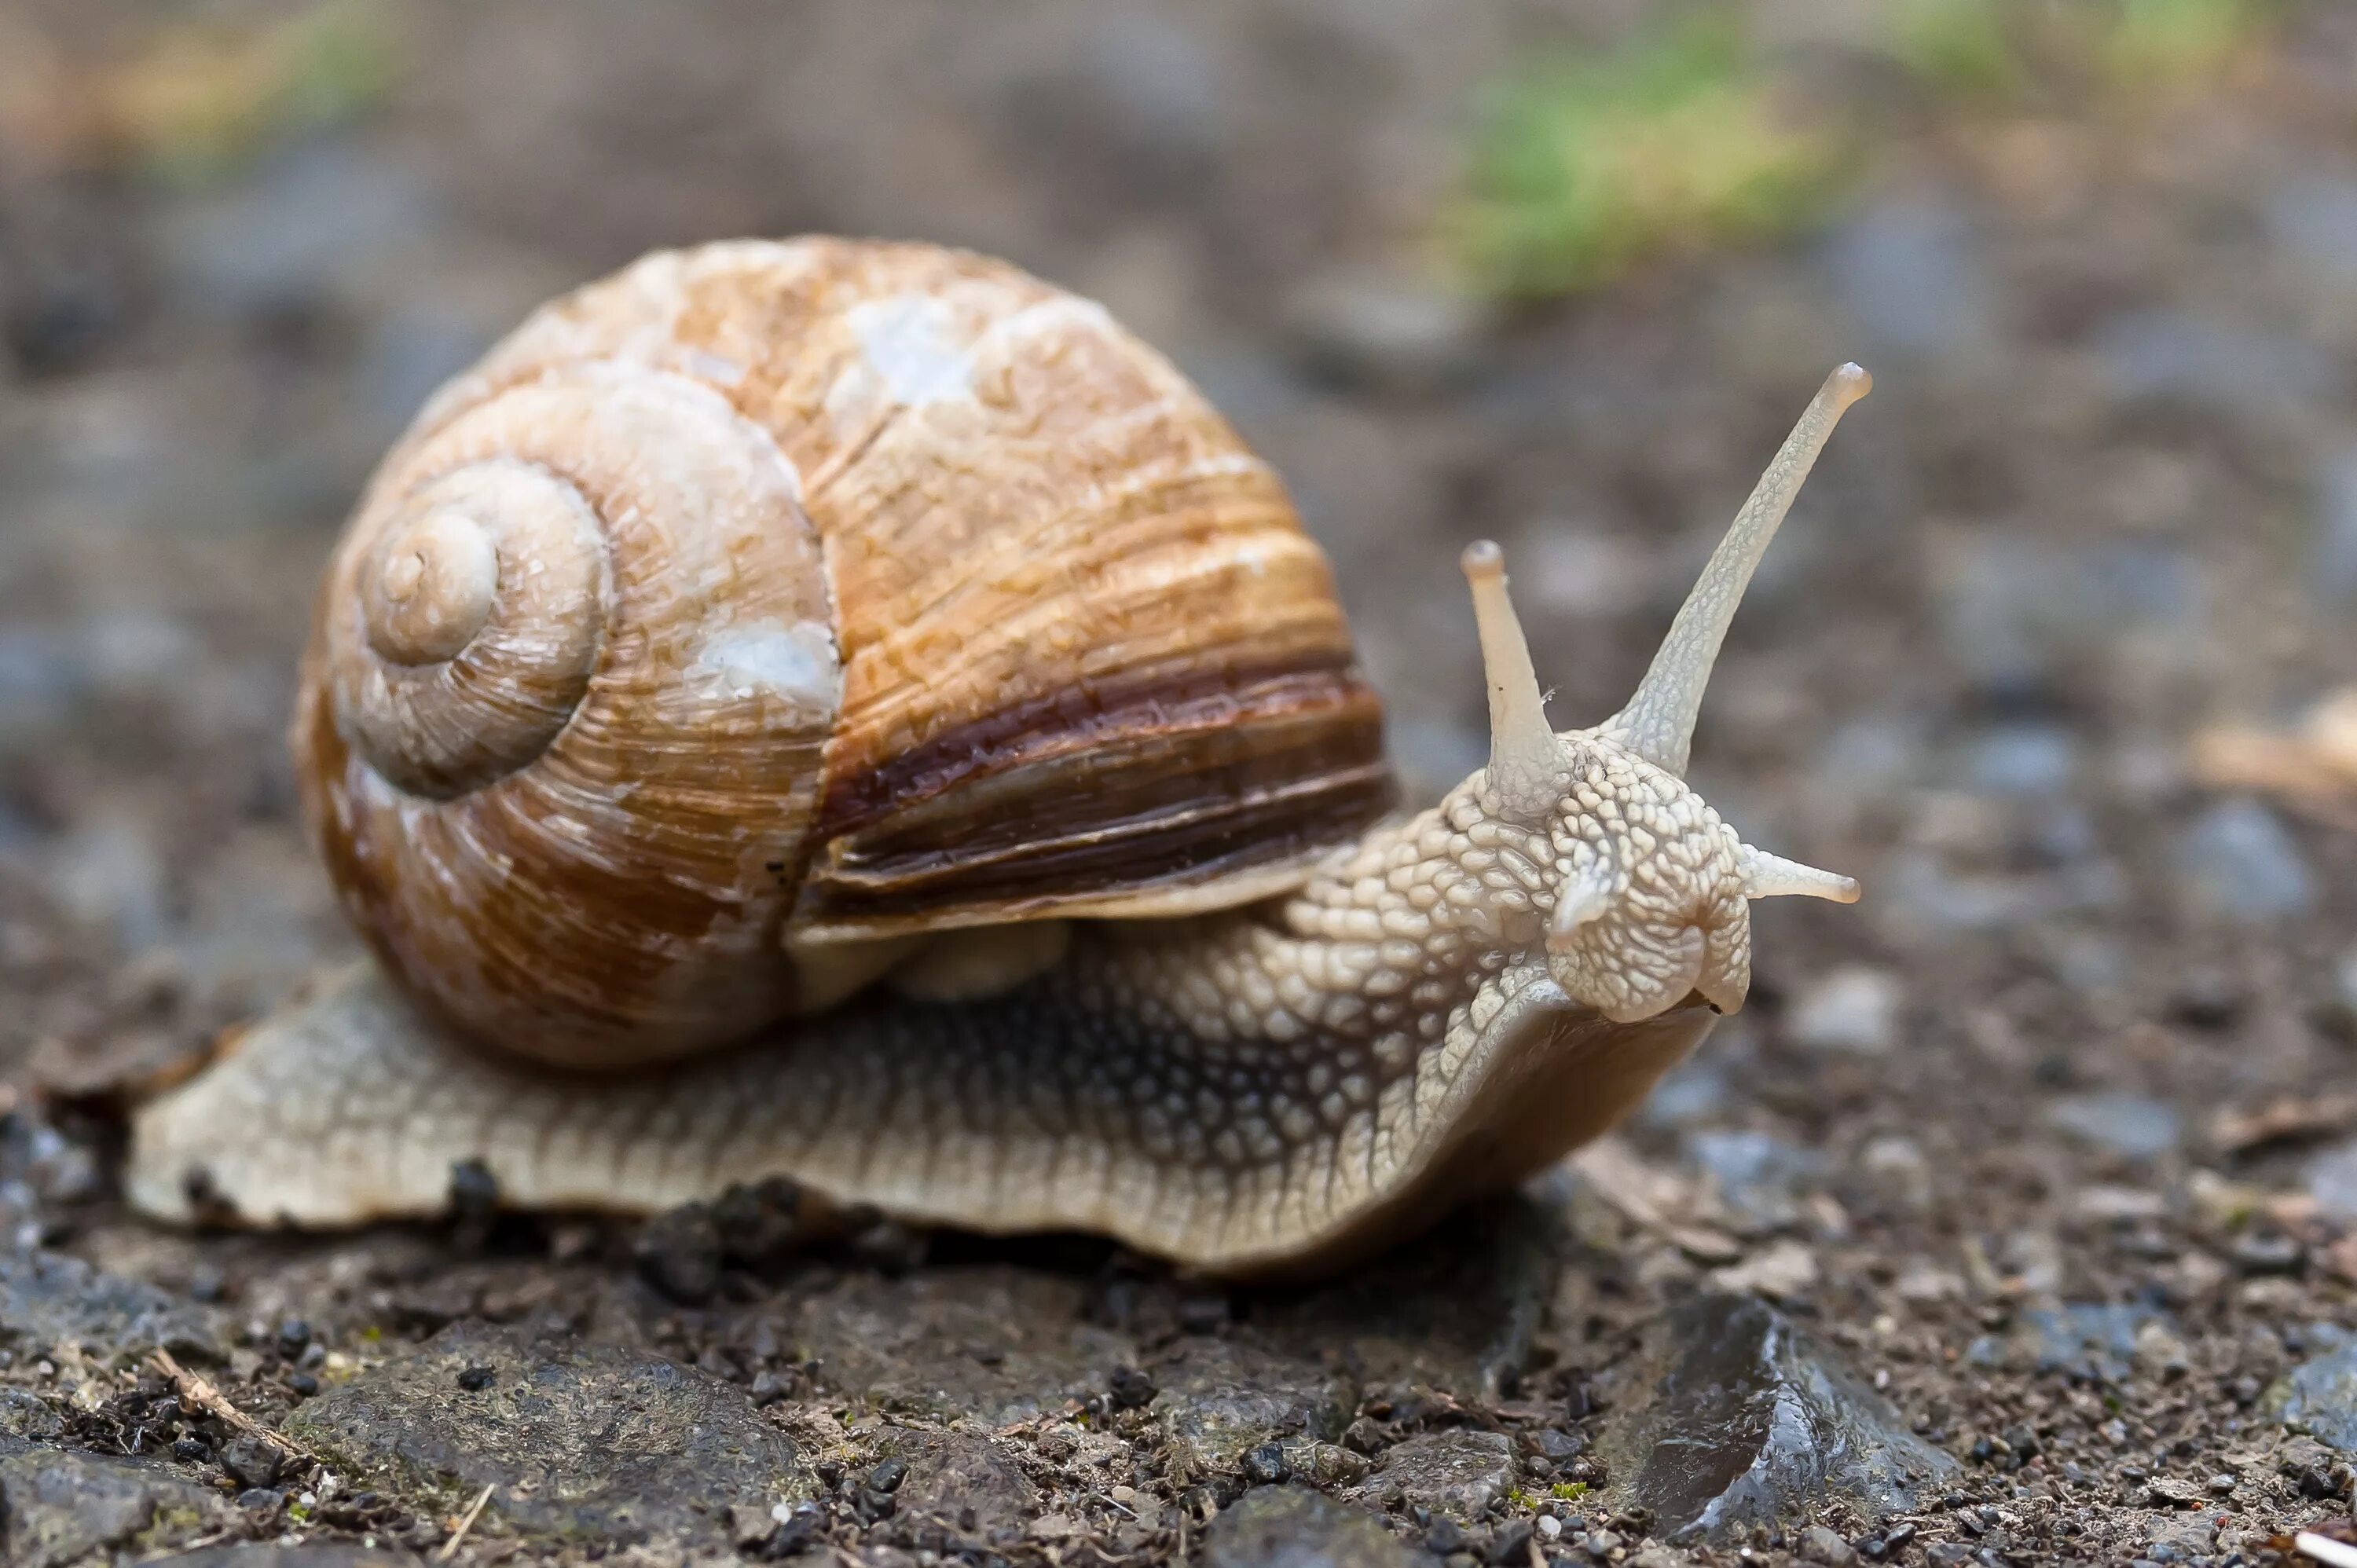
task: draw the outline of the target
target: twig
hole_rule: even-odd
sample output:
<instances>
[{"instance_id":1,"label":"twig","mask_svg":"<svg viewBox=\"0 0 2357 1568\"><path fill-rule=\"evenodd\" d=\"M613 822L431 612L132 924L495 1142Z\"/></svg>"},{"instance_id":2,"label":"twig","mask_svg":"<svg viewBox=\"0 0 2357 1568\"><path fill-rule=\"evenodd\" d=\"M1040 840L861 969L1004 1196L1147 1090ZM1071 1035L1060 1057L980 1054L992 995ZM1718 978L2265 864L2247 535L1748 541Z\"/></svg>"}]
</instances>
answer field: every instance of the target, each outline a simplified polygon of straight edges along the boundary
<instances>
[{"instance_id":1,"label":"twig","mask_svg":"<svg viewBox=\"0 0 2357 1568\"><path fill-rule=\"evenodd\" d=\"M436 1562L450 1562L485 1507L494 1488L488 1483L461 1519L448 1540L436 1553Z\"/></svg>"},{"instance_id":2,"label":"twig","mask_svg":"<svg viewBox=\"0 0 2357 1568\"><path fill-rule=\"evenodd\" d=\"M2332 1568L2357 1568L2357 1547L2312 1532L2301 1531L2295 1538L2295 1547L2298 1552Z\"/></svg>"},{"instance_id":3,"label":"twig","mask_svg":"<svg viewBox=\"0 0 2357 1568\"><path fill-rule=\"evenodd\" d=\"M258 1438L285 1455L315 1465L318 1459L285 1434L262 1425L239 1410L205 1379L182 1368L167 1349L158 1348L150 1353L150 1366L173 1382L181 1397L239 1432Z\"/></svg>"}]
</instances>

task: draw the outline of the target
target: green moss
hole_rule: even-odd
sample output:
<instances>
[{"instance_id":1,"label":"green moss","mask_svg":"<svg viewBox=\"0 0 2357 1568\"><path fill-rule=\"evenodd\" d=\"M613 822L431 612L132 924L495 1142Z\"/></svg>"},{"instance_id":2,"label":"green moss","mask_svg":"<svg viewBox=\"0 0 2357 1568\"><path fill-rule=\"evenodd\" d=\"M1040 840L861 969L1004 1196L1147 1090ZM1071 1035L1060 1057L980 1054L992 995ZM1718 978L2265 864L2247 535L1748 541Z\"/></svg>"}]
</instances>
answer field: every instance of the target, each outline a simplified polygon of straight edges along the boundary
<instances>
[{"instance_id":1,"label":"green moss","mask_svg":"<svg viewBox=\"0 0 2357 1568\"><path fill-rule=\"evenodd\" d=\"M2163 79L2197 79L2213 74L2247 45L2260 29L2262 6L2254 0L2120 0L2101 44L2103 68L2114 82L2123 87L2143 86Z\"/></svg>"},{"instance_id":2,"label":"green moss","mask_svg":"<svg viewBox=\"0 0 2357 1568\"><path fill-rule=\"evenodd\" d=\"M1916 79L1946 96L1993 99L2016 97L2024 87L2023 64L1998 0L1899 0L1890 12L1890 49Z\"/></svg>"},{"instance_id":3,"label":"green moss","mask_svg":"<svg viewBox=\"0 0 2357 1568\"><path fill-rule=\"evenodd\" d=\"M1577 1501L1584 1498L1589 1489L1587 1482L1558 1482L1552 1487L1550 1496L1556 1500L1568 1501Z\"/></svg>"},{"instance_id":4,"label":"green moss","mask_svg":"<svg viewBox=\"0 0 2357 1568\"><path fill-rule=\"evenodd\" d=\"M1458 264L1474 285L1493 295L1523 299L1558 295L1605 284L1663 251L1743 241L1789 231L1815 218L1838 190L1846 159L1837 134L1793 117L1771 77L1749 56L1730 19L1712 14L1650 33L1609 57L1543 60L1492 91L1471 150L1465 186L1448 226Z\"/></svg>"},{"instance_id":5,"label":"green moss","mask_svg":"<svg viewBox=\"0 0 2357 1568\"><path fill-rule=\"evenodd\" d=\"M1889 11L1889 50L1918 81L1941 98L1991 100L2008 103L2042 97L2060 106L2082 107L2092 91L2119 97L2146 94L2157 88L2196 86L2214 77L2263 34L2274 6L2270 0L1897 0Z\"/></svg>"},{"instance_id":6,"label":"green moss","mask_svg":"<svg viewBox=\"0 0 2357 1568\"><path fill-rule=\"evenodd\" d=\"M164 26L146 38L138 52L93 83L91 91L106 102L130 160L152 177L172 184L201 183L232 174L260 150L310 130L348 120L379 102L395 85L404 65L390 10L381 0L319 0L285 18L242 28L202 17Z\"/></svg>"},{"instance_id":7,"label":"green moss","mask_svg":"<svg viewBox=\"0 0 2357 1568\"><path fill-rule=\"evenodd\" d=\"M133 1555L139 1558L177 1549L205 1529L210 1522L203 1512L195 1508L161 1504L156 1508L147 1523L127 1542Z\"/></svg>"}]
</instances>

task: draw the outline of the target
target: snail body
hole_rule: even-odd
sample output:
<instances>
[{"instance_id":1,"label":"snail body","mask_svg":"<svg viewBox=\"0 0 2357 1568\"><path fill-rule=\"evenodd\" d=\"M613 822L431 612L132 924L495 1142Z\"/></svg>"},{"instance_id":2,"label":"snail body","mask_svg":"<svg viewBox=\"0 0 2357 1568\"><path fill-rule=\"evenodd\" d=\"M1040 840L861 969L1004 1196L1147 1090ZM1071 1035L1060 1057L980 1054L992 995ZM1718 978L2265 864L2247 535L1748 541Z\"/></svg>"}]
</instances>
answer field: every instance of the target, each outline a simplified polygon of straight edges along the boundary
<instances>
[{"instance_id":1,"label":"snail body","mask_svg":"<svg viewBox=\"0 0 2357 1568\"><path fill-rule=\"evenodd\" d=\"M327 1226L439 1210L457 1165L479 1162L512 1205L649 1209L783 1176L823 1201L985 1230L1091 1229L1214 1272L1312 1267L1376 1244L1469 1193L1515 1181L1617 1121L1749 986L1748 897L1793 891L1854 898L1855 884L1752 851L1680 779L1701 686L1750 569L1864 372L1836 371L1742 512L1630 705L1594 730L1552 731L1492 545L1466 553L1491 688L1491 761L1430 811L1393 817L1377 700L1359 676L1329 571L1270 472L1178 372L1096 307L994 261L934 247L812 240L661 252L544 309L434 398L373 477L326 575L291 732L307 821L371 960L224 1043L208 1069L136 1111L128 1190L156 1216Z\"/></svg>"}]
</instances>

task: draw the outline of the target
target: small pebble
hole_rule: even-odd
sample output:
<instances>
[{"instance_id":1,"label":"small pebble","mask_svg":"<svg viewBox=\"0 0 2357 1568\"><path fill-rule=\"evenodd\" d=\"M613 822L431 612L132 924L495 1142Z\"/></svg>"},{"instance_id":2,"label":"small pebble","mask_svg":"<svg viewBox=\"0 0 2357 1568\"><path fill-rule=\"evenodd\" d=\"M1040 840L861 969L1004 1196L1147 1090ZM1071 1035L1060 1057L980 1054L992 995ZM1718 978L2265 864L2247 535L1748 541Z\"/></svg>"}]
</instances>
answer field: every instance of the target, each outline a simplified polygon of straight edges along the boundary
<instances>
[{"instance_id":1,"label":"small pebble","mask_svg":"<svg viewBox=\"0 0 2357 1568\"><path fill-rule=\"evenodd\" d=\"M2169 1015L2175 1020L2195 1027L2212 1030L2227 1028L2239 1017L2246 1003L2244 992L2231 974L2215 969L2197 968L2179 977L2169 998Z\"/></svg>"},{"instance_id":2,"label":"small pebble","mask_svg":"<svg viewBox=\"0 0 2357 1568\"><path fill-rule=\"evenodd\" d=\"M487 1165L477 1158L453 1164L447 1194L447 1207L463 1242L479 1247L497 1218L500 1200L499 1183Z\"/></svg>"},{"instance_id":3,"label":"small pebble","mask_svg":"<svg viewBox=\"0 0 2357 1568\"><path fill-rule=\"evenodd\" d=\"M265 1488L276 1481L284 1466L284 1457L278 1450L260 1438L250 1435L241 1435L223 1444L220 1454L220 1461L225 1472L245 1488Z\"/></svg>"},{"instance_id":4,"label":"small pebble","mask_svg":"<svg viewBox=\"0 0 2357 1568\"><path fill-rule=\"evenodd\" d=\"M491 1386L496 1381L496 1373L490 1367L476 1364L461 1369L457 1377L457 1385L466 1391L479 1391Z\"/></svg>"},{"instance_id":5,"label":"small pebble","mask_svg":"<svg viewBox=\"0 0 2357 1568\"><path fill-rule=\"evenodd\" d=\"M648 1221L634 1243L634 1256L642 1278L666 1296L683 1305L695 1305L709 1302L717 1290L722 1262L720 1237L709 1209L702 1204L689 1203L657 1215Z\"/></svg>"},{"instance_id":6,"label":"small pebble","mask_svg":"<svg viewBox=\"0 0 2357 1568\"><path fill-rule=\"evenodd\" d=\"M1800 1554L1805 1561L1830 1568L1850 1568L1859 1561L1856 1550L1837 1533L1823 1525L1811 1527L1803 1532L1798 1544Z\"/></svg>"},{"instance_id":7,"label":"small pebble","mask_svg":"<svg viewBox=\"0 0 2357 1568\"><path fill-rule=\"evenodd\" d=\"M1534 1526L1530 1520L1515 1520L1500 1527L1486 1557L1488 1563L1500 1568L1522 1568L1530 1559Z\"/></svg>"},{"instance_id":8,"label":"small pebble","mask_svg":"<svg viewBox=\"0 0 2357 1568\"><path fill-rule=\"evenodd\" d=\"M1281 1483L1287 1478L1288 1471L1279 1444L1270 1441L1247 1451L1241 1465L1246 1480L1254 1485L1274 1485Z\"/></svg>"},{"instance_id":9,"label":"small pebble","mask_svg":"<svg viewBox=\"0 0 2357 1568\"><path fill-rule=\"evenodd\" d=\"M1182 1331L1191 1335L1208 1335L1216 1333L1228 1323L1231 1310L1228 1297L1219 1294L1195 1294L1183 1297L1178 1305L1178 1319Z\"/></svg>"},{"instance_id":10,"label":"small pebble","mask_svg":"<svg viewBox=\"0 0 2357 1568\"><path fill-rule=\"evenodd\" d=\"M2246 1233L2235 1239L2232 1250L2233 1261L2244 1274L2282 1274L2297 1273L2305 1260L2305 1249L2296 1238L2279 1231L2263 1230Z\"/></svg>"},{"instance_id":11,"label":"small pebble","mask_svg":"<svg viewBox=\"0 0 2357 1568\"><path fill-rule=\"evenodd\" d=\"M1784 1021L1785 1033L1797 1044L1810 1049L1833 1053L1872 1055L1889 1051L1896 1042L1904 995L1898 979L1887 972L1857 964L1836 969L1795 995Z\"/></svg>"},{"instance_id":12,"label":"small pebble","mask_svg":"<svg viewBox=\"0 0 2357 1568\"><path fill-rule=\"evenodd\" d=\"M882 1461L870 1471L866 1479L866 1485L875 1491L888 1495L898 1491L907 1476L908 1467L905 1462L897 1458Z\"/></svg>"},{"instance_id":13,"label":"small pebble","mask_svg":"<svg viewBox=\"0 0 2357 1568\"><path fill-rule=\"evenodd\" d=\"M1151 1401L1157 1391L1153 1380L1142 1370L1135 1368L1120 1368L1114 1371L1109 1380L1109 1390L1115 1408L1124 1410L1142 1408Z\"/></svg>"},{"instance_id":14,"label":"small pebble","mask_svg":"<svg viewBox=\"0 0 2357 1568\"><path fill-rule=\"evenodd\" d=\"M1562 1522L1550 1515L1542 1515L1536 1520L1535 1524L1538 1534L1549 1542L1558 1540L1564 1531Z\"/></svg>"},{"instance_id":15,"label":"small pebble","mask_svg":"<svg viewBox=\"0 0 2357 1568\"><path fill-rule=\"evenodd\" d=\"M263 1487L252 1487L240 1492L234 1500L240 1509L253 1511L264 1511L276 1509L284 1500L283 1494L275 1490Z\"/></svg>"},{"instance_id":16,"label":"small pebble","mask_svg":"<svg viewBox=\"0 0 2357 1568\"><path fill-rule=\"evenodd\" d=\"M286 1380L288 1389L300 1397L307 1399L319 1393L320 1385L317 1378L307 1373L298 1372L290 1375Z\"/></svg>"},{"instance_id":17,"label":"small pebble","mask_svg":"<svg viewBox=\"0 0 2357 1568\"><path fill-rule=\"evenodd\" d=\"M1466 1551L1469 1538L1463 1529L1456 1521L1443 1518L1433 1521L1426 1538L1426 1549L1437 1555L1446 1557Z\"/></svg>"}]
</instances>

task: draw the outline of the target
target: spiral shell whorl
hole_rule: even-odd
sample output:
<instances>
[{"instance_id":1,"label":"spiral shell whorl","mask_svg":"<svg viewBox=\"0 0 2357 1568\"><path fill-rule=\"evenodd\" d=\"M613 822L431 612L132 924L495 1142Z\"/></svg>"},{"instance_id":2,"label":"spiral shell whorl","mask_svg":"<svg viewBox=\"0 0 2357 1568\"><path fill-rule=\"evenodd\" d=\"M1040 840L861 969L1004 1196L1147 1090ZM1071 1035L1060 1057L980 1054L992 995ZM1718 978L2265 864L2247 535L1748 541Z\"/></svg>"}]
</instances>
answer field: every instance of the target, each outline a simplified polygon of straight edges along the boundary
<instances>
[{"instance_id":1,"label":"spiral shell whorl","mask_svg":"<svg viewBox=\"0 0 2357 1568\"><path fill-rule=\"evenodd\" d=\"M448 660L473 640L490 617L500 581L496 543L479 522L454 507L436 507L409 517L379 549L369 575L364 610L371 646L393 663L414 665Z\"/></svg>"},{"instance_id":2,"label":"spiral shell whorl","mask_svg":"<svg viewBox=\"0 0 2357 1568\"><path fill-rule=\"evenodd\" d=\"M799 476L767 431L692 377L596 359L559 363L471 399L438 403L386 462L331 569L296 744L328 863L358 925L410 988L480 1037L575 1065L659 1058L738 1033L778 1013L791 986L776 944L819 788L820 757L841 696L832 607L817 537L801 509Z\"/></svg>"},{"instance_id":3,"label":"spiral shell whorl","mask_svg":"<svg viewBox=\"0 0 2357 1568\"><path fill-rule=\"evenodd\" d=\"M527 463L500 457L443 473L409 494L359 548L348 623L332 628L338 708L360 752L381 775L408 793L439 800L488 784L536 758L570 721L598 660L608 589L605 542L597 518L580 493L558 477Z\"/></svg>"}]
</instances>

